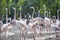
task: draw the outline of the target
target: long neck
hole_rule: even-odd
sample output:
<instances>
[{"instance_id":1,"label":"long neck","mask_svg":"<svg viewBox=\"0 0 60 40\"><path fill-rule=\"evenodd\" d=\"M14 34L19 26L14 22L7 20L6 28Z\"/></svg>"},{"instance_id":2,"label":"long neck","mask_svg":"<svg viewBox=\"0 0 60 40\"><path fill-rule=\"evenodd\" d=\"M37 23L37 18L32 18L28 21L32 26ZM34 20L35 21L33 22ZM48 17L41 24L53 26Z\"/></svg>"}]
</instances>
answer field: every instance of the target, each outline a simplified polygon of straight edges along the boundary
<instances>
[{"instance_id":1,"label":"long neck","mask_svg":"<svg viewBox=\"0 0 60 40\"><path fill-rule=\"evenodd\" d=\"M8 23L8 10L6 10L6 23Z\"/></svg>"},{"instance_id":2,"label":"long neck","mask_svg":"<svg viewBox=\"0 0 60 40\"><path fill-rule=\"evenodd\" d=\"M16 8L14 11L14 19L16 19Z\"/></svg>"},{"instance_id":3,"label":"long neck","mask_svg":"<svg viewBox=\"0 0 60 40\"><path fill-rule=\"evenodd\" d=\"M38 11L38 18L40 15L40 13L39 15L40 11Z\"/></svg>"},{"instance_id":4,"label":"long neck","mask_svg":"<svg viewBox=\"0 0 60 40\"><path fill-rule=\"evenodd\" d=\"M49 18L51 18L51 14L49 10Z\"/></svg>"},{"instance_id":5,"label":"long neck","mask_svg":"<svg viewBox=\"0 0 60 40\"><path fill-rule=\"evenodd\" d=\"M60 10L57 10L57 19L59 19L59 12Z\"/></svg>"},{"instance_id":6,"label":"long neck","mask_svg":"<svg viewBox=\"0 0 60 40\"><path fill-rule=\"evenodd\" d=\"M34 18L35 8L33 11L32 18Z\"/></svg>"}]
</instances>

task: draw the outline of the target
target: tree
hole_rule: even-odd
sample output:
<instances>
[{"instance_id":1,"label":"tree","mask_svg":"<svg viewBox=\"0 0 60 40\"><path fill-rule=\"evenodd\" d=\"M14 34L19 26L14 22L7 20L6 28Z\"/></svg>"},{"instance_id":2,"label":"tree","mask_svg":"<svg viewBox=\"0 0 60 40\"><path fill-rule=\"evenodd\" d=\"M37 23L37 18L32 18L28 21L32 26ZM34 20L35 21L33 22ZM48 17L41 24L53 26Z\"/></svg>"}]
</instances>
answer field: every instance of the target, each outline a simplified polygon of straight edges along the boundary
<instances>
[{"instance_id":1,"label":"tree","mask_svg":"<svg viewBox=\"0 0 60 40\"><path fill-rule=\"evenodd\" d=\"M2 15L5 14L5 10L6 4L6 0L0 0L0 21L2 19Z\"/></svg>"}]
</instances>

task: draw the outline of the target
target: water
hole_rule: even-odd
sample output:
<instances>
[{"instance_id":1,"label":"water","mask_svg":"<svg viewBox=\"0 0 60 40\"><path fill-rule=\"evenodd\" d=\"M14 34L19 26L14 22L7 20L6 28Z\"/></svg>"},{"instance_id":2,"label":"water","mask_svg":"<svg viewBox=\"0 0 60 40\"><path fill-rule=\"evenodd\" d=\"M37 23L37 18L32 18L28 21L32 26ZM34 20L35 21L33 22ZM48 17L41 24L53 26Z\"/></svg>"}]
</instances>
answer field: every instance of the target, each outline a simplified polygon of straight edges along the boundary
<instances>
[{"instance_id":1,"label":"water","mask_svg":"<svg viewBox=\"0 0 60 40\"><path fill-rule=\"evenodd\" d=\"M52 31L53 33L52 34L45 34L45 33L47 33L46 29L42 31L44 31L44 33L42 32L42 34L40 36L35 36L35 40L45 40L46 39L46 40L55 40L55 36L57 35ZM21 40L24 40L24 36L20 36L20 32L17 27L15 26L11 29L11 32L15 33L15 35L7 37L6 40L20 40L21 39ZM25 35L25 40L34 40L32 35L31 35L32 37L30 37L28 38L29 35ZM52 36L52 39L49 39ZM59 36L58 39L60 39ZM5 40L4 37L3 38ZM45 31L46 31L46 32ZM49 32L48 32L49 33ZM36 34L37 35L37 34ZM44 35L43 35L44 34Z\"/></svg>"}]
</instances>

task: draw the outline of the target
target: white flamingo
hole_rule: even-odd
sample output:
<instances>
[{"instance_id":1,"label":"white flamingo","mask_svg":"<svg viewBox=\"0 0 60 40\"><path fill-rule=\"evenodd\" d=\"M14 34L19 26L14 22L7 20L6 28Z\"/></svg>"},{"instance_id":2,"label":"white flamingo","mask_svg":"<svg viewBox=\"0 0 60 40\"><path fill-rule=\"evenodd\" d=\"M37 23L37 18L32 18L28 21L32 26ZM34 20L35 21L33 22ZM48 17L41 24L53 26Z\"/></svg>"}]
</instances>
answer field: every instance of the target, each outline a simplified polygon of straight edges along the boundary
<instances>
[{"instance_id":1,"label":"white flamingo","mask_svg":"<svg viewBox=\"0 0 60 40\"><path fill-rule=\"evenodd\" d=\"M1 33L2 31L1 35L5 36L5 38L9 36L8 35L10 36L15 34L11 32L9 33L7 35L7 31L8 33L9 31L12 27L13 26L9 23L8 22L8 18L7 14L8 16L7 9L6 7L6 24L3 24L1 27Z\"/></svg>"},{"instance_id":2,"label":"white flamingo","mask_svg":"<svg viewBox=\"0 0 60 40\"><path fill-rule=\"evenodd\" d=\"M50 19L46 17L45 16L44 21L45 27L47 31L51 30L49 29L51 25Z\"/></svg>"},{"instance_id":3,"label":"white flamingo","mask_svg":"<svg viewBox=\"0 0 60 40\"><path fill-rule=\"evenodd\" d=\"M2 33L0 33L4 36L8 37L8 35L11 36L15 34L11 32L7 34L5 33L9 32L9 31L12 27L13 26L9 23L5 24L4 23L1 27L1 29ZM10 35L10 33L11 33L11 34Z\"/></svg>"},{"instance_id":4,"label":"white flamingo","mask_svg":"<svg viewBox=\"0 0 60 40\"><path fill-rule=\"evenodd\" d=\"M20 31L20 35L23 35L21 34L23 33L24 36L27 26L26 22L22 19L21 18L21 11L20 12L20 16L19 20L16 20L16 12L15 8L13 8L14 10L14 16L15 14L14 20L12 20L13 25L15 25ZM19 8L21 9L21 7ZM22 30L22 33L21 32ZM21 36L20 36L20 37L21 37Z\"/></svg>"},{"instance_id":5,"label":"white flamingo","mask_svg":"<svg viewBox=\"0 0 60 40\"><path fill-rule=\"evenodd\" d=\"M57 19L55 24L59 26L60 23L59 18L59 13L60 9L58 10L57 11Z\"/></svg>"},{"instance_id":6,"label":"white flamingo","mask_svg":"<svg viewBox=\"0 0 60 40\"><path fill-rule=\"evenodd\" d=\"M51 26L51 21L50 17L51 15L49 10L49 14L48 16L48 11L47 13L46 9L44 9L45 13L44 11L44 15L45 19L44 17L44 23L47 29L46 28L47 31L51 29L48 28ZM44 8L46 8L45 6ZM49 16L49 18L47 17Z\"/></svg>"},{"instance_id":7,"label":"white flamingo","mask_svg":"<svg viewBox=\"0 0 60 40\"><path fill-rule=\"evenodd\" d=\"M10 29L10 27L8 27L6 26L11 26L10 22L9 24L8 21L8 15L7 11L8 9L6 7L6 24L4 24L2 25L2 29L0 30L3 30L3 28L5 32L8 28ZM7 29L5 29L5 28L6 28Z\"/></svg>"},{"instance_id":8,"label":"white flamingo","mask_svg":"<svg viewBox=\"0 0 60 40\"><path fill-rule=\"evenodd\" d=\"M24 37L24 39L25 40L25 36L23 35L25 35L26 31L28 27L25 21L21 20L15 22L17 23L15 24L16 26L20 31L20 37L21 37L24 36ZM20 38L20 39L21 39L22 38Z\"/></svg>"},{"instance_id":9,"label":"white flamingo","mask_svg":"<svg viewBox=\"0 0 60 40\"><path fill-rule=\"evenodd\" d=\"M41 24L43 24L43 19L39 17L39 14L38 17L34 18L33 17L32 15L32 19L30 21L31 24L36 22L40 25ZM35 12L35 9L32 7L30 8L33 8L33 16ZM39 13L41 12L39 11L38 11Z\"/></svg>"},{"instance_id":10,"label":"white flamingo","mask_svg":"<svg viewBox=\"0 0 60 40\"><path fill-rule=\"evenodd\" d=\"M29 36L31 34L33 34L33 39L35 40L35 36L34 36L36 32L38 34L36 30L37 30L38 25L37 22L32 22L34 23L29 23L28 25L29 29L28 27L29 30L28 31Z\"/></svg>"},{"instance_id":11,"label":"white flamingo","mask_svg":"<svg viewBox=\"0 0 60 40\"><path fill-rule=\"evenodd\" d=\"M37 23L32 21L32 20L28 20L30 21L28 25L27 33L30 34L30 33L34 34L36 30L37 29L35 29L37 25L35 24ZM33 15L34 17L35 8L33 7L31 7L29 8L33 9L32 19L34 19L34 18ZM33 39L35 40L35 38ZM30 30L30 31L29 32L29 30Z\"/></svg>"}]
</instances>

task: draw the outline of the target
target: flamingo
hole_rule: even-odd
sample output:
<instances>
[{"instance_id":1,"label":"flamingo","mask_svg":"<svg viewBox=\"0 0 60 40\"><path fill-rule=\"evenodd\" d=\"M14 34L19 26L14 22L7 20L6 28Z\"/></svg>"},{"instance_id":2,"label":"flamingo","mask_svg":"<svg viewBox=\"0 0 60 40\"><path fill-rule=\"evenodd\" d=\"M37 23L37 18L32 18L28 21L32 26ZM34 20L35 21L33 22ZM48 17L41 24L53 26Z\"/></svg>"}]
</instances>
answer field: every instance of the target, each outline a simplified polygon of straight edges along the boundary
<instances>
[{"instance_id":1,"label":"flamingo","mask_svg":"<svg viewBox=\"0 0 60 40\"><path fill-rule=\"evenodd\" d=\"M36 22L40 25L43 24L43 19L38 16L39 17L33 18L32 16L32 18L29 23L31 23L31 24L35 22ZM35 10L32 6L31 9L32 7L34 11L33 12L33 16L34 14ZM38 10L38 12L39 12L39 11Z\"/></svg>"},{"instance_id":2,"label":"flamingo","mask_svg":"<svg viewBox=\"0 0 60 40\"><path fill-rule=\"evenodd\" d=\"M34 22L32 23L37 22L39 26L38 25L38 29L42 32L42 28L45 28L43 27L44 25L44 20L42 18L38 17L34 18L32 21Z\"/></svg>"},{"instance_id":3,"label":"flamingo","mask_svg":"<svg viewBox=\"0 0 60 40\"><path fill-rule=\"evenodd\" d=\"M37 26L38 26L37 22L32 22L34 23L30 23L28 24L30 31L28 31L28 34L34 34L33 37L34 40L35 40L35 37L34 36L37 31L36 30Z\"/></svg>"},{"instance_id":4,"label":"flamingo","mask_svg":"<svg viewBox=\"0 0 60 40\"><path fill-rule=\"evenodd\" d=\"M13 25L17 27L20 31L20 36L21 34L21 30L23 33L24 36L27 26L27 25L25 21L21 19L21 11L20 12L20 16L19 20L16 20L16 12L15 8L13 8L14 10L14 16L15 14L14 20L12 20ZM21 7L19 8L21 9ZM21 39L21 38L20 37L20 39ZM24 37L24 39L25 39L25 38Z\"/></svg>"},{"instance_id":5,"label":"flamingo","mask_svg":"<svg viewBox=\"0 0 60 40\"><path fill-rule=\"evenodd\" d=\"M54 15L53 19L54 17L53 21L51 25L51 30L55 30L56 33L56 39L58 35L59 36L59 34L57 34L56 30L57 31L59 31L60 29L59 24L60 26L60 22L58 16L56 20Z\"/></svg>"},{"instance_id":6,"label":"flamingo","mask_svg":"<svg viewBox=\"0 0 60 40\"><path fill-rule=\"evenodd\" d=\"M30 9L33 9L32 20L34 17L33 16L34 16L35 8L34 7L30 7ZM28 32L27 32L29 34L29 31L28 30L31 30L31 29L29 29L29 25L30 27L32 26L30 25L31 20L29 20L29 24L28 24L28 30L27 30ZM33 24L31 23L31 24ZM30 17L30 16L29 16ZM33 25L32 25L33 26ZM34 28L34 27L33 28ZM34 39L35 40L35 39Z\"/></svg>"},{"instance_id":7,"label":"flamingo","mask_svg":"<svg viewBox=\"0 0 60 40\"><path fill-rule=\"evenodd\" d=\"M28 27L25 21L21 20L20 21L16 21L16 26L20 31L20 38L22 34L24 37L24 39L25 40L25 36L24 36L25 34Z\"/></svg>"},{"instance_id":8,"label":"flamingo","mask_svg":"<svg viewBox=\"0 0 60 40\"><path fill-rule=\"evenodd\" d=\"M5 33L10 32L8 31L12 28L12 26L9 22L8 24L8 12L7 14L8 9L6 7L6 23L1 26L1 31L2 33L0 34L7 37L4 38L8 37L8 35L9 34L10 37L11 36L15 34L11 32L10 31L11 34L10 34L8 33L8 34Z\"/></svg>"},{"instance_id":9,"label":"flamingo","mask_svg":"<svg viewBox=\"0 0 60 40\"><path fill-rule=\"evenodd\" d=\"M58 9L57 12L57 21L56 19L55 25L59 26L57 27L59 28L55 29L59 31L60 29L59 25L60 25L59 17L59 13L60 9ZM59 34L57 34L56 33L56 38L58 38L57 36L59 36ZM57 39L57 40L58 40L59 39Z\"/></svg>"},{"instance_id":10,"label":"flamingo","mask_svg":"<svg viewBox=\"0 0 60 40\"><path fill-rule=\"evenodd\" d=\"M8 12L7 14L8 9L6 7L6 24L3 24L1 30L1 31L5 31L11 28L11 24L9 23L8 22ZM7 27L8 26L10 27Z\"/></svg>"},{"instance_id":11,"label":"flamingo","mask_svg":"<svg viewBox=\"0 0 60 40\"><path fill-rule=\"evenodd\" d=\"M50 18L51 15L50 15L50 10L49 13L48 13L48 11L46 11L46 5L43 5L44 8L44 16L45 18L44 18L44 24L46 26L46 28L49 28L49 26L51 26L51 19ZM49 19L48 16L49 16ZM48 14L49 14L49 15ZM47 27L48 26L48 27Z\"/></svg>"},{"instance_id":12,"label":"flamingo","mask_svg":"<svg viewBox=\"0 0 60 40\"><path fill-rule=\"evenodd\" d=\"M49 18L45 17L44 20L45 27L47 31L49 31L51 26L51 20Z\"/></svg>"},{"instance_id":13,"label":"flamingo","mask_svg":"<svg viewBox=\"0 0 60 40\"><path fill-rule=\"evenodd\" d=\"M59 18L59 13L58 13L60 10L60 9L58 10L57 11L57 19L55 24L59 26L60 23Z\"/></svg>"},{"instance_id":14,"label":"flamingo","mask_svg":"<svg viewBox=\"0 0 60 40\"><path fill-rule=\"evenodd\" d=\"M15 34L11 32L10 33L12 34L6 34L8 31L9 33L9 31L12 27L13 26L9 23L5 24L4 23L1 27L1 30L2 34L1 32L2 35L5 34L4 36L8 37L8 35L11 36Z\"/></svg>"},{"instance_id":15,"label":"flamingo","mask_svg":"<svg viewBox=\"0 0 60 40\"><path fill-rule=\"evenodd\" d=\"M34 34L34 31L36 30L37 22L34 22L34 23L29 23L28 27L27 24L23 20L17 21L17 24L16 24L18 28L23 32L26 32L26 30L27 30L27 33L29 34L29 31L28 30L31 30L32 33ZM27 29L29 29L27 30ZM31 29L30 29L31 28ZM35 39L34 39L35 40Z\"/></svg>"},{"instance_id":16,"label":"flamingo","mask_svg":"<svg viewBox=\"0 0 60 40\"><path fill-rule=\"evenodd\" d=\"M52 25L53 23L58 26L60 25L60 22L57 18L56 20L54 15L53 17L54 19L52 21Z\"/></svg>"},{"instance_id":17,"label":"flamingo","mask_svg":"<svg viewBox=\"0 0 60 40\"><path fill-rule=\"evenodd\" d=\"M50 25L51 27L51 22L50 24L51 20L52 19L48 18L48 12L45 10L44 15L45 19L44 17L44 21L46 28L49 28ZM50 11L49 13L50 14ZM48 26L49 27L47 27L47 26ZM50 16L50 15L49 15L49 16Z\"/></svg>"},{"instance_id":18,"label":"flamingo","mask_svg":"<svg viewBox=\"0 0 60 40\"><path fill-rule=\"evenodd\" d=\"M31 30L33 34L35 33L36 23L31 20L29 20L28 29L29 30L30 30ZM32 19L34 19L34 17L33 17L35 12L35 8L34 7L30 7L30 9L33 9ZM33 35L33 39L35 40L35 37ZM28 35L29 33L29 31L28 31Z\"/></svg>"},{"instance_id":19,"label":"flamingo","mask_svg":"<svg viewBox=\"0 0 60 40\"><path fill-rule=\"evenodd\" d=\"M8 38L10 36L16 35L14 34L16 33L10 32L10 30L12 27L13 26L9 23L5 24L4 23L1 27L1 33L2 31L1 36L5 38L4 39Z\"/></svg>"}]
</instances>

